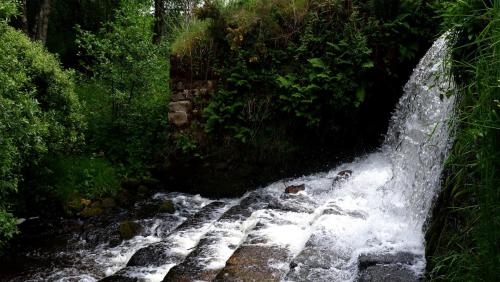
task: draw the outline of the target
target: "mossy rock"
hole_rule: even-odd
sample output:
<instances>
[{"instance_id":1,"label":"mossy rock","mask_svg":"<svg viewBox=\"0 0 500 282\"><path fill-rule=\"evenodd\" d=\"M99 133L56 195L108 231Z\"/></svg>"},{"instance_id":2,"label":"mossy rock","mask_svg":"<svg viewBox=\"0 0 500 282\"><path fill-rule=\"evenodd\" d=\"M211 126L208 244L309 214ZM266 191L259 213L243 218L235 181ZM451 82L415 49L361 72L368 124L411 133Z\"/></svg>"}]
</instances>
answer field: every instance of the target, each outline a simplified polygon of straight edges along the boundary
<instances>
[{"instance_id":1,"label":"mossy rock","mask_svg":"<svg viewBox=\"0 0 500 282\"><path fill-rule=\"evenodd\" d=\"M164 213L168 213L172 214L175 213L175 207L174 203L170 200L166 200L160 205L159 212Z\"/></svg>"},{"instance_id":2,"label":"mossy rock","mask_svg":"<svg viewBox=\"0 0 500 282\"><path fill-rule=\"evenodd\" d=\"M107 208L114 208L116 207L116 203L114 199L112 198L103 198L101 201L101 203L102 207Z\"/></svg>"},{"instance_id":3,"label":"mossy rock","mask_svg":"<svg viewBox=\"0 0 500 282\"><path fill-rule=\"evenodd\" d=\"M86 207L86 208L82 210L79 214L80 216L84 218L88 218L98 216L102 214L103 212L102 208L98 207Z\"/></svg>"},{"instance_id":4,"label":"mossy rock","mask_svg":"<svg viewBox=\"0 0 500 282\"><path fill-rule=\"evenodd\" d=\"M137 193L139 195L137 196L144 197L148 195L149 195L149 189L148 187L144 185L140 185L137 189Z\"/></svg>"},{"instance_id":5,"label":"mossy rock","mask_svg":"<svg viewBox=\"0 0 500 282\"><path fill-rule=\"evenodd\" d=\"M90 206L92 208L103 208L102 203L100 200L97 200L93 202L92 203Z\"/></svg>"},{"instance_id":6,"label":"mossy rock","mask_svg":"<svg viewBox=\"0 0 500 282\"><path fill-rule=\"evenodd\" d=\"M85 199L78 193L71 193L67 198L63 205L65 212L70 215L75 214L81 211L87 206L90 204L90 200Z\"/></svg>"},{"instance_id":7,"label":"mossy rock","mask_svg":"<svg viewBox=\"0 0 500 282\"><path fill-rule=\"evenodd\" d=\"M119 228L119 232L121 239L126 240L128 240L138 235L139 235L142 230L142 228L138 223L131 221L127 220L120 223Z\"/></svg>"}]
</instances>

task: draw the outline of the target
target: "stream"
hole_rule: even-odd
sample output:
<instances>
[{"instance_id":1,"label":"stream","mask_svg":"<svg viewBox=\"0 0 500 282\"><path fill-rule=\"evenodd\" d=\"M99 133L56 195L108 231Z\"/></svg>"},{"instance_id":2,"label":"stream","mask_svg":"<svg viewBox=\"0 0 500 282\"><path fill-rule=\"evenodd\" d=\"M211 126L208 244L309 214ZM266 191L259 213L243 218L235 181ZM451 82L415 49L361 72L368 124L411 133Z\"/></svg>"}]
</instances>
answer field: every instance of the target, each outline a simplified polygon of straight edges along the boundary
<instances>
[{"instance_id":1,"label":"stream","mask_svg":"<svg viewBox=\"0 0 500 282\"><path fill-rule=\"evenodd\" d=\"M425 270L425 224L434 200L439 191L442 168L452 141L453 129L448 120L453 116L454 100L454 84L447 63L448 58L447 33L438 39L421 60L404 88L404 93L395 110L384 142L378 150L328 171L293 179L285 179L247 193L241 199L211 199L179 193L159 193L137 204L134 209L171 199L176 209L175 214L163 213L134 220L142 227L139 235L118 244L110 242L108 237L123 218L119 216L96 228L96 234L74 235L64 249L50 250L36 250L26 255L49 263L5 281L129 281L419 281ZM285 187L296 186L298 193L285 193Z\"/></svg>"}]
</instances>

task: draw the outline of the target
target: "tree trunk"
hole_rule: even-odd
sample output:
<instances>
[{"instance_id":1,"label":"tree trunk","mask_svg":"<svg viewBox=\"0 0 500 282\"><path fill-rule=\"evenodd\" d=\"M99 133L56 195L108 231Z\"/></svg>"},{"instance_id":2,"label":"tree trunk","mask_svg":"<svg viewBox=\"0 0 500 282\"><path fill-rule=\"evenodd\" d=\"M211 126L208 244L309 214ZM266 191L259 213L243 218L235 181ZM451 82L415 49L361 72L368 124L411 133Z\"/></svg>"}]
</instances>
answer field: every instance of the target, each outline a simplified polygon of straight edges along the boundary
<instances>
[{"instance_id":1,"label":"tree trunk","mask_svg":"<svg viewBox=\"0 0 500 282\"><path fill-rule=\"evenodd\" d=\"M34 40L38 40L45 44L47 40L47 33L48 29L49 17L51 9L51 5L50 0L42 0L42 1L39 12L36 18L35 23L33 37Z\"/></svg>"},{"instance_id":2,"label":"tree trunk","mask_svg":"<svg viewBox=\"0 0 500 282\"><path fill-rule=\"evenodd\" d=\"M27 4L26 0L22 0L22 5L21 24L21 28L24 33L28 36L30 36L29 31L28 21L27 8Z\"/></svg>"},{"instance_id":3,"label":"tree trunk","mask_svg":"<svg viewBox=\"0 0 500 282\"><path fill-rule=\"evenodd\" d=\"M161 42L164 38L166 34L166 5L165 0L156 0L154 1L155 7L155 16L154 33L153 42L157 44L161 43Z\"/></svg>"}]
</instances>

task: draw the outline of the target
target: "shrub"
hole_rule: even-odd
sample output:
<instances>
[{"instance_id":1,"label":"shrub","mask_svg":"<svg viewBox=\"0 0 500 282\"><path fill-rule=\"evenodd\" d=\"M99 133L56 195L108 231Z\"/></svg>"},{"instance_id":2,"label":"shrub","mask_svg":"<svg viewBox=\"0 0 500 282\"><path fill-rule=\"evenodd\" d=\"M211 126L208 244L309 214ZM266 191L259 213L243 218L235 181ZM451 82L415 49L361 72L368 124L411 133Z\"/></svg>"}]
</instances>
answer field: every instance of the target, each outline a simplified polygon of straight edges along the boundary
<instances>
[{"instance_id":1,"label":"shrub","mask_svg":"<svg viewBox=\"0 0 500 282\"><path fill-rule=\"evenodd\" d=\"M84 126L80 104L74 92L74 84L71 72L62 70L56 58L45 50L40 44L31 42L25 35L0 22L0 79L0 208L1 220L5 222L14 219L6 211L9 207L6 198L23 184L23 176L26 172L36 170L39 162L49 155L58 155L75 151L83 139L82 130ZM5 223L3 238L9 238L12 234L12 224Z\"/></svg>"},{"instance_id":2,"label":"shrub","mask_svg":"<svg viewBox=\"0 0 500 282\"><path fill-rule=\"evenodd\" d=\"M136 173L143 173L153 158L153 153L159 151L166 136L167 114L167 103L169 95L169 79L168 54L166 45L153 43L153 23L154 19L150 13L151 1L123 0L117 10L114 21L106 23L97 33L81 31L78 41L84 55L89 57L92 62L86 66L92 75L91 79L82 81L80 96L87 101L86 109L89 113L89 124L88 141L92 151L103 152L107 158L126 167L125 172Z\"/></svg>"},{"instance_id":3,"label":"shrub","mask_svg":"<svg viewBox=\"0 0 500 282\"><path fill-rule=\"evenodd\" d=\"M102 198L108 196L114 196L120 188L120 178L115 168L106 160L98 157L80 156L72 156L74 157L65 156L49 161L48 169L49 173L45 175L47 184L51 185L52 192L61 202L65 208L72 205L72 201L76 199L79 200L83 198L92 200Z\"/></svg>"}]
</instances>

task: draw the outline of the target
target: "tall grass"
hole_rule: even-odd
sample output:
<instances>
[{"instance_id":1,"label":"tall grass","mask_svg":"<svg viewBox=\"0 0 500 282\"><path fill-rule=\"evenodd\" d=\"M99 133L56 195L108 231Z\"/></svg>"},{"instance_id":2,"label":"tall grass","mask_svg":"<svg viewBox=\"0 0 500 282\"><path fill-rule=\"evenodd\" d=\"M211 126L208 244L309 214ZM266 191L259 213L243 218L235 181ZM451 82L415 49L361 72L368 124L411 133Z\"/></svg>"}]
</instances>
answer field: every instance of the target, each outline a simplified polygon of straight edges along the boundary
<instances>
[{"instance_id":1,"label":"tall grass","mask_svg":"<svg viewBox=\"0 0 500 282\"><path fill-rule=\"evenodd\" d=\"M500 43L500 0L461 0L451 5L445 14L448 27L455 28L459 33L457 43L455 47L453 64L455 73L462 88L458 111L458 121L459 126L451 156L447 164L448 175L434 221L428 233L429 281L497 281L500 277L500 183L499 179L500 157Z\"/></svg>"}]
</instances>

